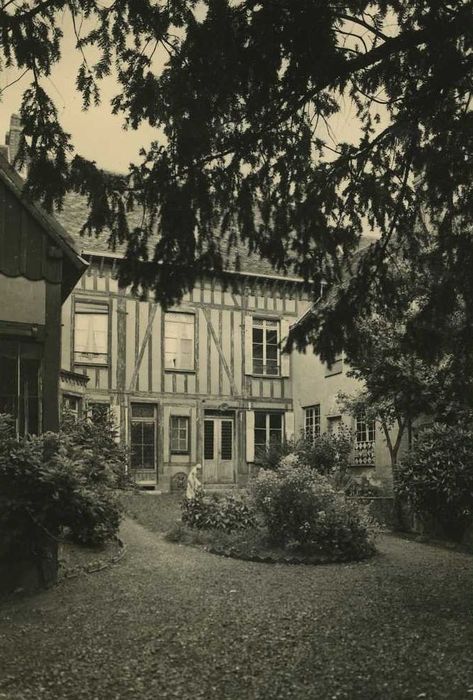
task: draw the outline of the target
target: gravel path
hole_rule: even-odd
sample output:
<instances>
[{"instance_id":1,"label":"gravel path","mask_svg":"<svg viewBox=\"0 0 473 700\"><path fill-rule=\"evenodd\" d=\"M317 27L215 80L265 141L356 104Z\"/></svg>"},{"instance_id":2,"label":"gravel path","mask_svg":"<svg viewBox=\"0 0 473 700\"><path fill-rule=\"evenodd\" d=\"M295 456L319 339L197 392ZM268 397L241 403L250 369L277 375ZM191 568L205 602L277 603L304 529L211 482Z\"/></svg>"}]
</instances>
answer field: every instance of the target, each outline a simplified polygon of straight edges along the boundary
<instances>
[{"instance_id":1,"label":"gravel path","mask_svg":"<svg viewBox=\"0 0 473 700\"><path fill-rule=\"evenodd\" d=\"M308 698L473 698L473 557L392 537L380 540L380 555L365 563L311 567L256 564L220 558L194 548L171 544L130 520L124 523L122 536L128 544L128 555L116 566L103 572L65 582L57 588L23 600L11 600L0 607L0 698L15 700L30 698L144 699L191 698L239 699Z\"/></svg>"}]
</instances>

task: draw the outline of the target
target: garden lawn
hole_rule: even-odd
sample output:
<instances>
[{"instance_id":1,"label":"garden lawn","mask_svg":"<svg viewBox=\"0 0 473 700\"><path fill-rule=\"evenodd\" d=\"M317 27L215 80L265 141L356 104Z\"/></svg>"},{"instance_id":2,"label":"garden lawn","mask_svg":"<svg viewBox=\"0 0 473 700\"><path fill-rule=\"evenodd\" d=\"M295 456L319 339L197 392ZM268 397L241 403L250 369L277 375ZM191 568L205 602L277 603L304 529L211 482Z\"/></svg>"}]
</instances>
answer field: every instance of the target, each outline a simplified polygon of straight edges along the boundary
<instances>
[{"instance_id":1,"label":"garden lawn","mask_svg":"<svg viewBox=\"0 0 473 700\"><path fill-rule=\"evenodd\" d=\"M215 556L196 548L173 544L129 519L121 530L128 547L127 556L117 565L102 572L64 582L61 586L31 598L11 600L0 607L0 697L9 700L87 698L201 699L344 698L473 698L472 556L393 537L383 537L379 542L380 555L361 563L320 566L289 566L251 563Z\"/></svg>"}]
</instances>

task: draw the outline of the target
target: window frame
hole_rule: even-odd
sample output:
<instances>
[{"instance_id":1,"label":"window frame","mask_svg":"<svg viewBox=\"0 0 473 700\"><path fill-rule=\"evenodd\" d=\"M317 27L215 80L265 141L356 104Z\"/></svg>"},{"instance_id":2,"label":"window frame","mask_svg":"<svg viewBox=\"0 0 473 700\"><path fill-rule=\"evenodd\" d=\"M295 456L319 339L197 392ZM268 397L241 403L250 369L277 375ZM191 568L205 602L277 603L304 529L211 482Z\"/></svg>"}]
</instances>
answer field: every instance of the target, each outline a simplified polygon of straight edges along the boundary
<instances>
[{"instance_id":1,"label":"window frame","mask_svg":"<svg viewBox=\"0 0 473 700\"><path fill-rule=\"evenodd\" d=\"M373 418L368 418L364 415L360 415L355 417L355 440L356 444L367 443L374 444L376 441L376 420ZM360 432L364 432L364 439L359 439ZM364 424L364 428L362 430L361 425Z\"/></svg>"},{"instance_id":2,"label":"window frame","mask_svg":"<svg viewBox=\"0 0 473 700\"><path fill-rule=\"evenodd\" d=\"M109 299L101 299L78 296L74 296L72 310L73 329L72 356L72 366L85 366L101 368L105 368L110 367L111 363L111 303ZM88 359L78 359L79 351L76 350L77 335L76 318L78 314L87 315L93 315L92 312L82 312L77 310L77 307L82 304L93 305L93 306L102 307L107 309L106 313L100 315L107 315L107 337L105 357L103 361L95 361Z\"/></svg>"},{"instance_id":3,"label":"window frame","mask_svg":"<svg viewBox=\"0 0 473 700\"><path fill-rule=\"evenodd\" d=\"M196 314L194 310L174 310L170 309L163 314L163 326L162 331L164 359L164 371L166 372L195 373L196 369ZM177 315L177 314L192 317L192 324L189 323L189 326L192 326L192 366L188 367L172 367L167 365L166 355L171 354L166 351L166 342L167 338L166 333L166 319L170 314Z\"/></svg>"},{"instance_id":4,"label":"window frame","mask_svg":"<svg viewBox=\"0 0 473 700\"><path fill-rule=\"evenodd\" d=\"M321 435L321 410L320 403L304 407L304 437L313 441ZM310 418L309 411L313 411L312 421L308 420ZM317 410L317 413L314 412Z\"/></svg>"},{"instance_id":5,"label":"window frame","mask_svg":"<svg viewBox=\"0 0 473 700\"><path fill-rule=\"evenodd\" d=\"M251 363L252 375L268 378L280 378L282 375L281 360L281 321L280 317L261 315L256 314L251 316ZM277 336L276 349L277 353L276 362L276 372L273 374L267 372L267 353L266 326L267 322L275 324L275 328ZM262 345L263 350L262 365L263 371L260 372L255 369L255 354L254 349L255 345ZM263 339L263 343L255 343L254 339L255 321L262 322Z\"/></svg>"},{"instance_id":6,"label":"window frame","mask_svg":"<svg viewBox=\"0 0 473 700\"><path fill-rule=\"evenodd\" d=\"M170 455L184 455L188 456L191 452L191 435L190 416L187 415L171 414L169 420L169 449ZM186 449L177 448L173 448L173 420L181 421L179 420L184 420L186 424ZM178 425L178 431L181 429ZM178 441L180 439L178 436Z\"/></svg>"},{"instance_id":7,"label":"window frame","mask_svg":"<svg viewBox=\"0 0 473 700\"><path fill-rule=\"evenodd\" d=\"M131 472L152 472L157 473L158 453L157 445L158 433L158 413L157 404L149 402L137 400L131 400L129 406L129 443L130 454L129 467ZM144 467L143 464L135 466L132 461L133 457L132 440L132 425L137 423L142 424L153 424L153 449L154 453L153 466L151 469ZM153 416L133 416L133 405L144 405L152 407ZM140 447L144 447L142 443Z\"/></svg>"},{"instance_id":8,"label":"window frame","mask_svg":"<svg viewBox=\"0 0 473 700\"><path fill-rule=\"evenodd\" d=\"M281 426L280 430L281 438L280 445L284 444L285 432L285 411L258 410L254 410L254 436L255 462L259 461L257 452L261 445L256 440L256 431L263 429L257 427L257 414L265 414L265 445L264 449L268 449L271 444L271 430L276 430L270 427L270 422L271 416L278 416L281 420Z\"/></svg>"}]
</instances>

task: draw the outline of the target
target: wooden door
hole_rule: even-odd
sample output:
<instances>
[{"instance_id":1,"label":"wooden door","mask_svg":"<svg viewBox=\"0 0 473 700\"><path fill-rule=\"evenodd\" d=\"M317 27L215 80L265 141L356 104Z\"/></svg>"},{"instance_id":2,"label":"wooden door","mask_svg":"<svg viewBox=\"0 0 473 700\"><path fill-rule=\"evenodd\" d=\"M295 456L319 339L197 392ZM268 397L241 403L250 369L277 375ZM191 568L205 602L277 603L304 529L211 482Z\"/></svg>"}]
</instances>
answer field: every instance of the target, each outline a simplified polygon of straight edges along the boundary
<instances>
[{"instance_id":1,"label":"wooden door","mask_svg":"<svg viewBox=\"0 0 473 700\"><path fill-rule=\"evenodd\" d=\"M216 484L233 483L234 479L234 422L233 418L210 417L205 419L204 424L204 455L203 478L205 484Z\"/></svg>"}]
</instances>

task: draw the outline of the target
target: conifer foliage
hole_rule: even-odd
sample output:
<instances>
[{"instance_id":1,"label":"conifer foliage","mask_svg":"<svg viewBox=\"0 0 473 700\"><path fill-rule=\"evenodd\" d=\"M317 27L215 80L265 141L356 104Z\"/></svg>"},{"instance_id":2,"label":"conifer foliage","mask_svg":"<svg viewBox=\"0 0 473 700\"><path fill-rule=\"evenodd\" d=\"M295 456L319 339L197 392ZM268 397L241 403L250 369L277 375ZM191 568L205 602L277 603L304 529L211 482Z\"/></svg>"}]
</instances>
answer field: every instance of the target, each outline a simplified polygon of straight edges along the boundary
<instances>
[{"instance_id":1,"label":"conifer foliage","mask_svg":"<svg viewBox=\"0 0 473 700\"><path fill-rule=\"evenodd\" d=\"M329 358L344 345L352 318L359 309L396 303L396 291L384 286L390 240L406 243L411 259L415 259L419 209L438 234L431 252L439 277L435 297L425 302L435 309L437 324L448 315L450 300L460 295L469 306L473 299L471 275L465 275L466 263L473 262L473 241L468 230L472 220L471 159L472 4L470 0L429 1L199 0L55 0L3 1L0 8L0 56L3 63L29 73L31 80L20 107L25 136L19 158L30 162L28 190L47 207L60 206L68 189L84 193L91 207L84 231L110 230L110 245L126 241L127 254L120 273L122 282L152 291L163 305L177 301L203 271L224 269L235 233L280 271L301 275L317 297L321 279L338 289L320 313L308 316L294 338L299 345L316 340L323 358ZM63 131L45 80L61 56L62 33L58 22L64 11L72 15L82 62L75 82L85 108L100 101L100 80L112 71L117 75L117 93L109 107L132 129L147 121L161 135L123 177L111 175L75 153L69 135ZM343 284L343 258L352 255L367 224L382 234ZM334 139L331 118L348 104L360 130L352 142ZM142 212L141 224L130 230L126 215L133 207ZM91 50L99 49L99 59L89 60Z\"/></svg>"}]
</instances>

